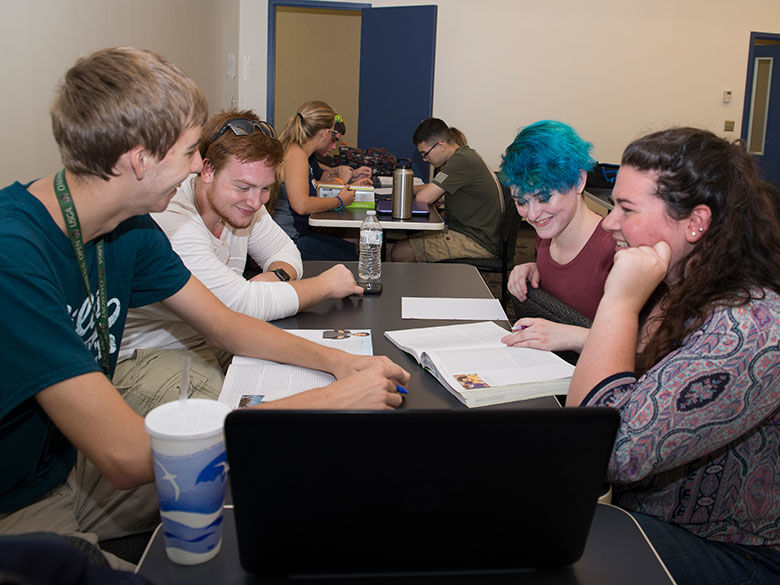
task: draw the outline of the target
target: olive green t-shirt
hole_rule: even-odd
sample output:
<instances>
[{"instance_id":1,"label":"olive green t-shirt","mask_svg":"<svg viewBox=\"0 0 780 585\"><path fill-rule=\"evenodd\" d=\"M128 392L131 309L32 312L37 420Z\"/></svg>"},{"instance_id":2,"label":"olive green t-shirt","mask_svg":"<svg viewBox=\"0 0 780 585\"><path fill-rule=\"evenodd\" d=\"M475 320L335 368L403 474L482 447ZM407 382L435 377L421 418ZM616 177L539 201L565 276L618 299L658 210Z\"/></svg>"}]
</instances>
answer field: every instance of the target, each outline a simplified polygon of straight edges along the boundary
<instances>
[{"instance_id":1,"label":"olive green t-shirt","mask_svg":"<svg viewBox=\"0 0 780 585\"><path fill-rule=\"evenodd\" d=\"M502 216L503 198L500 187L495 176L477 152L466 145L458 148L442 167L432 181L446 192L445 201L446 220L448 228L461 233L477 242L495 255L499 254L500 227Z\"/></svg>"}]
</instances>

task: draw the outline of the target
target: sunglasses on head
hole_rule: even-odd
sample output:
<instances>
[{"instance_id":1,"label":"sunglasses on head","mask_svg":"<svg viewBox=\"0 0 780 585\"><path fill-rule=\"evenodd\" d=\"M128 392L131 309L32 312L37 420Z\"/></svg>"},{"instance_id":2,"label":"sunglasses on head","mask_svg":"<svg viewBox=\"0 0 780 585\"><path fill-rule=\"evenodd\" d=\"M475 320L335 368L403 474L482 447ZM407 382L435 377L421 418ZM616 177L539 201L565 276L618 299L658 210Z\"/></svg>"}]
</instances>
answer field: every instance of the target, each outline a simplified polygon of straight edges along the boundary
<instances>
[{"instance_id":1,"label":"sunglasses on head","mask_svg":"<svg viewBox=\"0 0 780 585\"><path fill-rule=\"evenodd\" d=\"M270 138L276 139L276 134L274 129L271 125L264 121L239 118L227 120L220 129L214 136L205 146L203 150L204 154L212 144L224 134L227 130L231 130L235 136L246 136L254 134L256 131L261 133Z\"/></svg>"}]
</instances>

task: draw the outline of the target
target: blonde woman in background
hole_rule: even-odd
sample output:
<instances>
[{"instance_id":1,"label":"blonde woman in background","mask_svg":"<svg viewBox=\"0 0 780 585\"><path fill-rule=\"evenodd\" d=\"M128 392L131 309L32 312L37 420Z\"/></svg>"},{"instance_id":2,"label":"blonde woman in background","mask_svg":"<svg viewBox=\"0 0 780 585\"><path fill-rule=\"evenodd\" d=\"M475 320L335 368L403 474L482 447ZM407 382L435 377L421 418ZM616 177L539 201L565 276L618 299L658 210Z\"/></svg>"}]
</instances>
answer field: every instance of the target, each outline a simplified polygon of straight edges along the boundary
<instances>
[{"instance_id":1,"label":"blonde woman in background","mask_svg":"<svg viewBox=\"0 0 780 585\"><path fill-rule=\"evenodd\" d=\"M323 170L323 174L319 181L321 183L328 183L339 182L352 185L362 185L373 186L372 176L373 172L371 168L367 166L361 166L354 169L347 165L340 165L333 167L326 166L320 157L325 157L332 151L339 148L339 144L346 133L346 126L342 117L337 114L335 120L334 128L331 134L331 145L317 152L319 160L319 166Z\"/></svg>"},{"instance_id":2,"label":"blonde woman in background","mask_svg":"<svg viewBox=\"0 0 780 585\"><path fill-rule=\"evenodd\" d=\"M329 105L321 101L313 100L302 104L288 120L279 136L284 148L284 157L281 173L282 186L276 206L274 218L296 244L303 260L357 261L357 249L355 244L333 236L312 231L308 223L309 215L319 212L342 209L353 202L355 193L345 186L336 197L318 197L318 184L320 180L328 181L337 178L346 183L338 174L345 172L339 167L325 175L325 171L318 161L318 155L327 154L341 138L343 125L336 130L337 114Z\"/></svg>"}]
</instances>

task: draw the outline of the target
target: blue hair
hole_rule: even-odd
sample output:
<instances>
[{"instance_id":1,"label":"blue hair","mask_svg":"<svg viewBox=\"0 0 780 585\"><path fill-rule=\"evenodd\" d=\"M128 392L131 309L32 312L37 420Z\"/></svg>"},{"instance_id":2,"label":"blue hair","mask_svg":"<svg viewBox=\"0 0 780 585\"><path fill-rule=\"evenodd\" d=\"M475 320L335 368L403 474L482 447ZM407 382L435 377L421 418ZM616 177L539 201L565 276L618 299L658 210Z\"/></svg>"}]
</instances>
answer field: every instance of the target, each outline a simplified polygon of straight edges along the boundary
<instances>
[{"instance_id":1,"label":"blue hair","mask_svg":"<svg viewBox=\"0 0 780 585\"><path fill-rule=\"evenodd\" d=\"M566 193L579 183L581 171L589 172L596 162L589 154L594 145L583 140L572 127L559 121L543 120L530 125L521 130L503 154L500 169L501 182L513 188L515 199L522 205L527 203L527 196L533 196L545 203L554 191Z\"/></svg>"}]
</instances>

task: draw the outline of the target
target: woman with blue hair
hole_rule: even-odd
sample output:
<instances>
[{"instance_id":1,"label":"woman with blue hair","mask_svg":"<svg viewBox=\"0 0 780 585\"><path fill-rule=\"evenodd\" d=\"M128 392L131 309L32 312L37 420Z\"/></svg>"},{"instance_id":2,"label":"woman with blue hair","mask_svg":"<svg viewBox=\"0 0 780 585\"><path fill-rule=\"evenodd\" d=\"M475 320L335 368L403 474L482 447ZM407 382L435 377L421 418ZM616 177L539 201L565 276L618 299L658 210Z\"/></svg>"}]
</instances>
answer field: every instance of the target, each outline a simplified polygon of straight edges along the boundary
<instances>
[{"instance_id":1,"label":"woman with blue hair","mask_svg":"<svg viewBox=\"0 0 780 585\"><path fill-rule=\"evenodd\" d=\"M595 162L589 153L593 146L580 138L573 128L563 122L544 120L522 129L502 156L501 171L502 181L510 186L519 214L536 229L536 261L518 265L513 269L508 282L508 290L521 302L526 300L529 286L542 289L584 316L588 320L592 320L604 291L604 282L612 265L616 245L608 233L600 227L602 218L586 206L583 195L587 174ZM517 320L513 332L503 340L509 345L551 350L582 350L589 329L549 321L545 319L528 317Z\"/></svg>"}]
</instances>

